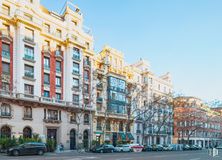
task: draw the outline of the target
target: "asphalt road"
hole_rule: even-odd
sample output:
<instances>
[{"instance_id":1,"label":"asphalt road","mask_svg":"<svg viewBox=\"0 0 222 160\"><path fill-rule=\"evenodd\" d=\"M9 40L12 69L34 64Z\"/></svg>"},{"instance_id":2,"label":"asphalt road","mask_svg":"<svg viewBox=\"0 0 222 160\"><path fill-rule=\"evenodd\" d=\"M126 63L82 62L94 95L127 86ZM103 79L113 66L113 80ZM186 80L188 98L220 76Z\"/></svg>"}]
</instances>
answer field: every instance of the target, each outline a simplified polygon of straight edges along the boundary
<instances>
[{"instance_id":1,"label":"asphalt road","mask_svg":"<svg viewBox=\"0 0 222 160\"><path fill-rule=\"evenodd\" d=\"M11 157L4 155L0 155L0 160L222 160L222 150L219 156L213 158L209 156L206 150L202 150L204 151L190 151L170 152L152 152L132 153L105 153L101 154L93 153L89 153L79 154L75 152L70 152L57 154L55 153L46 154L43 156L27 156Z\"/></svg>"}]
</instances>

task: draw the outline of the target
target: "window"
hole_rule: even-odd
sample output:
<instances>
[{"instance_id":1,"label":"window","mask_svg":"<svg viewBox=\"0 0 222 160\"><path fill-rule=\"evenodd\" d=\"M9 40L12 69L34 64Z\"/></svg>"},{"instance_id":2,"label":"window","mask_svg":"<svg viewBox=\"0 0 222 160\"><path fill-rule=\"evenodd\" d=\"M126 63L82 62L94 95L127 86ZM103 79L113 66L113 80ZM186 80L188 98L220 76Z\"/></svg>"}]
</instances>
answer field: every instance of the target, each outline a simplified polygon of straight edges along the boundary
<instances>
[{"instance_id":1,"label":"window","mask_svg":"<svg viewBox=\"0 0 222 160\"><path fill-rule=\"evenodd\" d=\"M9 91L9 83L3 82L2 83L2 90L7 91Z\"/></svg>"},{"instance_id":2,"label":"window","mask_svg":"<svg viewBox=\"0 0 222 160\"><path fill-rule=\"evenodd\" d=\"M84 84L84 93L89 93L89 85L88 84Z\"/></svg>"},{"instance_id":3,"label":"window","mask_svg":"<svg viewBox=\"0 0 222 160\"><path fill-rule=\"evenodd\" d=\"M3 74L11 75L10 74L10 64L5 62L2 62L2 70Z\"/></svg>"},{"instance_id":4,"label":"window","mask_svg":"<svg viewBox=\"0 0 222 160\"><path fill-rule=\"evenodd\" d=\"M123 122L120 122L119 125L119 131L122 132L123 130Z\"/></svg>"},{"instance_id":5,"label":"window","mask_svg":"<svg viewBox=\"0 0 222 160\"><path fill-rule=\"evenodd\" d=\"M57 45L56 48L55 55L58 56L62 56L61 46Z\"/></svg>"},{"instance_id":6,"label":"window","mask_svg":"<svg viewBox=\"0 0 222 160\"><path fill-rule=\"evenodd\" d=\"M48 120L58 120L58 111L56 110L48 110Z\"/></svg>"},{"instance_id":7,"label":"window","mask_svg":"<svg viewBox=\"0 0 222 160\"><path fill-rule=\"evenodd\" d=\"M79 74L79 64L74 62L73 63L73 73L78 74Z\"/></svg>"},{"instance_id":8,"label":"window","mask_svg":"<svg viewBox=\"0 0 222 160\"><path fill-rule=\"evenodd\" d=\"M44 68L46 69L50 69L50 59L48 57L44 57Z\"/></svg>"},{"instance_id":9,"label":"window","mask_svg":"<svg viewBox=\"0 0 222 160\"><path fill-rule=\"evenodd\" d=\"M3 103L2 102L1 109L1 116L10 117L11 115L11 106L9 104Z\"/></svg>"},{"instance_id":10,"label":"window","mask_svg":"<svg viewBox=\"0 0 222 160\"><path fill-rule=\"evenodd\" d=\"M24 107L24 118L28 118L31 119L32 117L32 108L30 107Z\"/></svg>"},{"instance_id":11,"label":"window","mask_svg":"<svg viewBox=\"0 0 222 160\"><path fill-rule=\"evenodd\" d=\"M32 60L34 60L34 48L29 46L25 45L25 59Z\"/></svg>"},{"instance_id":12,"label":"window","mask_svg":"<svg viewBox=\"0 0 222 160\"><path fill-rule=\"evenodd\" d=\"M75 104L79 104L79 95L74 94L73 97L73 103Z\"/></svg>"},{"instance_id":13,"label":"window","mask_svg":"<svg viewBox=\"0 0 222 160\"><path fill-rule=\"evenodd\" d=\"M61 72L61 62L60 61L56 61L56 70L57 72Z\"/></svg>"},{"instance_id":14,"label":"window","mask_svg":"<svg viewBox=\"0 0 222 160\"><path fill-rule=\"evenodd\" d=\"M158 86L158 90L160 90L161 86L160 88L160 83Z\"/></svg>"},{"instance_id":15,"label":"window","mask_svg":"<svg viewBox=\"0 0 222 160\"><path fill-rule=\"evenodd\" d=\"M84 117L84 124L89 124L89 114L85 114Z\"/></svg>"},{"instance_id":16,"label":"window","mask_svg":"<svg viewBox=\"0 0 222 160\"><path fill-rule=\"evenodd\" d=\"M24 88L25 92L24 90L25 94L28 94L33 95L34 93L34 86L32 85L24 84Z\"/></svg>"},{"instance_id":17,"label":"window","mask_svg":"<svg viewBox=\"0 0 222 160\"><path fill-rule=\"evenodd\" d=\"M61 30L57 29L56 30L56 37L61 38L62 37L62 33Z\"/></svg>"},{"instance_id":18,"label":"window","mask_svg":"<svg viewBox=\"0 0 222 160\"><path fill-rule=\"evenodd\" d=\"M25 65L25 74L24 72L25 76L25 77L34 78L34 67L33 66Z\"/></svg>"},{"instance_id":19,"label":"window","mask_svg":"<svg viewBox=\"0 0 222 160\"><path fill-rule=\"evenodd\" d=\"M84 71L84 78L85 80L89 80L89 72L85 70Z\"/></svg>"},{"instance_id":20,"label":"window","mask_svg":"<svg viewBox=\"0 0 222 160\"><path fill-rule=\"evenodd\" d=\"M44 91L43 96L45 97L49 97L50 96L50 92L45 90Z\"/></svg>"},{"instance_id":21,"label":"window","mask_svg":"<svg viewBox=\"0 0 222 160\"><path fill-rule=\"evenodd\" d=\"M97 130L102 130L102 124L101 120L97 120Z\"/></svg>"},{"instance_id":22,"label":"window","mask_svg":"<svg viewBox=\"0 0 222 160\"><path fill-rule=\"evenodd\" d=\"M48 33L50 33L50 25L48 24L44 24L44 31Z\"/></svg>"},{"instance_id":23,"label":"window","mask_svg":"<svg viewBox=\"0 0 222 160\"><path fill-rule=\"evenodd\" d=\"M24 18L27 20L32 21L33 17L29 14L24 14Z\"/></svg>"},{"instance_id":24,"label":"window","mask_svg":"<svg viewBox=\"0 0 222 160\"><path fill-rule=\"evenodd\" d=\"M30 41L34 41L34 31L28 28L25 28L25 39Z\"/></svg>"},{"instance_id":25,"label":"window","mask_svg":"<svg viewBox=\"0 0 222 160\"><path fill-rule=\"evenodd\" d=\"M79 79L77 79L73 78L73 87L78 88L79 86Z\"/></svg>"},{"instance_id":26,"label":"window","mask_svg":"<svg viewBox=\"0 0 222 160\"><path fill-rule=\"evenodd\" d=\"M57 100L61 100L61 93L56 93L56 98Z\"/></svg>"},{"instance_id":27,"label":"window","mask_svg":"<svg viewBox=\"0 0 222 160\"><path fill-rule=\"evenodd\" d=\"M56 75L56 87L61 87L61 77L57 77Z\"/></svg>"},{"instance_id":28,"label":"window","mask_svg":"<svg viewBox=\"0 0 222 160\"><path fill-rule=\"evenodd\" d=\"M109 119L106 123L106 129L107 131L111 131L111 125Z\"/></svg>"},{"instance_id":29,"label":"window","mask_svg":"<svg viewBox=\"0 0 222 160\"><path fill-rule=\"evenodd\" d=\"M70 122L73 123L71 122L76 122L76 113L72 112L70 116Z\"/></svg>"},{"instance_id":30,"label":"window","mask_svg":"<svg viewBox=\"0 0 222 160\"><path fill-rule=\"evenodd\" d=\"M44 84L48 84L49 86L50 82L50 75L45 73L44 74Z\"/></svg>"},{"instance_id":31,"label":"window","mask_svg":"<svg viewBox=\"0 0 222 160\"><path fill-rule=\"evenodd\" d=\"M86 44L86 48L89 49L90 49L90 45L89 42L84 43Z\"/></svg>"},{"instance_id":32,"label":"window","mask_svg":"<svg viewBox=\"0 0 222 160\"><path fill-rule=\"evenodd\" d=\"M10 7L3 4L2 6L2 10L3 14L8 15L9 17L10 13Z\"/></svg>"},{"instance_id":33,"label":"window","mask_svg":"<svg viewBox=\"0 0 222 160\"><path fill-rule=\"evenodd\" d=\"M79 49L74 47L73 50L73 58L79 60L80 60L80 50Z\"/></svg>"},{"instance_id":34,"label":"window","mask_svg":"<svg viewBox=\"0 0 222 160\"><path fill-rule=\"evenodd\" d=\"M23 138L26 138L24 139L28 138L32 138L32 131L30 127L25 127L23 130Z\"/></svg>"},{"instance_id":35,"label":"window","mask_svg":"<svg viewBox=\"0 0 222 160\"><path fill-rule=\"evenodd\" d=\"M10 59L10 45L6 43L2 43L2 56L5 58Z\"/></svg>"},{"instance_id":36,"label":"window","mask_svg":"<svg viewBox=\"0 0 222 160\"><path fill-rule=\"evenodd\" d=\"M5 137L10 138L11 136L11 129L6 125L2 127L0 131L1 135L1 137Z\"/></svg>"}]
</instances>

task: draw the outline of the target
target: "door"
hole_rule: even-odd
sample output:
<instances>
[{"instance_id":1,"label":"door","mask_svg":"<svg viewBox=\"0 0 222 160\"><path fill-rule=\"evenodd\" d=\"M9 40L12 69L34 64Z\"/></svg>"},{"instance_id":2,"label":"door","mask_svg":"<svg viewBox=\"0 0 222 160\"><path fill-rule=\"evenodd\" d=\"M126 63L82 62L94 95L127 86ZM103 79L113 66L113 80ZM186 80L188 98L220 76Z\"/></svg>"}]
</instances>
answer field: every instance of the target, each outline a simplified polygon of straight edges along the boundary
<instances>
[{"instance_id":1,"label":"door","mask_svg":"<svg viewBox=\"0 0 222 160\"><path fill-rule=\"evenodd\" d=\"M113 133L113 146L115 147L117 143L118 137L117 133Z\"/></svg>"},{"instance_id":2,"label":"door","mask_svg":"<svg viewBox=\"0 0 222 160\"><path fill-rule=\"evenodd\" d=\"M89 148L89 135L88 137L89 133L88 135L88 130L85 130L83 134L83 140L84 148L87 149Z\"/></svg>"},{"instance_id":3,"label":"door","mask_svg":"<svg viewBox=\"0 0 222 160\"><path fill-rule=\"evenodd\" d=\"M57 129L47 129L47 137L48 139L52 139L56 142L54 143L57 144Z\"/></svg>"},{"instance_id":4,"label":"door","mask_svg":"<svg viewBox=\"0 0 222 160\"><path fill-rule=\"evenodd\" d=\"M76 133L74 129L73 128L70 132L70 150L75 150L76 148Z\"/></svg>"}]
</instances>

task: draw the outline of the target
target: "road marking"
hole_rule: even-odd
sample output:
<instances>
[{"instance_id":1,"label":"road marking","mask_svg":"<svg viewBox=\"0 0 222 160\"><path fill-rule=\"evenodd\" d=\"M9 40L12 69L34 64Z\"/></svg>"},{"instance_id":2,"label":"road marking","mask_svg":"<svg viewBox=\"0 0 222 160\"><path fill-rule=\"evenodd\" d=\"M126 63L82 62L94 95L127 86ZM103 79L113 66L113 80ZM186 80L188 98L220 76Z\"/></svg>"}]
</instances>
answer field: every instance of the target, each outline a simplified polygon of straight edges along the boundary
<instances>
[{"instance_id":1,"label":"road marking","mask_svg":"<svg viewBox=\"0 0 222 160\"><path fill-rule=\"evenodd\" d=\"M200 160L200 158L195 158L193 159L189 159L192 160Z\"/></svg>"}]
</instances>

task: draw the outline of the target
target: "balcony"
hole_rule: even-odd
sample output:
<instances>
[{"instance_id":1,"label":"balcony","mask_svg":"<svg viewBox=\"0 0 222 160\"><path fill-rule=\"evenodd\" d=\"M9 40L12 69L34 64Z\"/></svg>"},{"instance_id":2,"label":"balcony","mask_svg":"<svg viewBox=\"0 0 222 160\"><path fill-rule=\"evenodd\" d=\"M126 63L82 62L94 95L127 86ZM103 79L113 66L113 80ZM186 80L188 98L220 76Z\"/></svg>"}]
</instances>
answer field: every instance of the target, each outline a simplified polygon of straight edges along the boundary
<instances>
[{"instance_id":1,"label":"balcony","mask_svg":"<svg viewBox=\"0 0 222 160\"><path fill-rule=\"evenodd\" d=\"M0 112L0 117L3 118L12 118L12 116L11 112L2 112L4 111Z\"/></svg>"},{"instance_id":2,"label":"balcony","mask_svg":"<svg viewBox=\"0 0 222 160\"><path fill-rule=\"evenodd\" d=\"M23 40L23 41L32 45L35 45L34 38L33 37L25 36Z\"/></svg>"},{"instance_id":3,"label":"balcony","mask_svg":"<svg viewBox=\"0 0 222 160\"><path fill-rule=\"evenodd\" d=\"M0 31L1 33L1 35L0 35L2 38L6 38L10 40L11 41L12 41L12 37L9 30L5 29L4 29Z\"/></svg>"},{"instance_id":4,"label":"balcony","mask_svg":"<svg viewBox=\"0 0 222 160\"><path fill-rule=\"evenodd\" d=\"M42 49L43 52L46 53L50 54L51 53L50 48L50 46L46 45L44 45Z\"/></svg>"},{"instance_id":5,"label":"balcony","mask_svg":"<svg viewBox=\"0 0 222 160\"><path fill-rule=\"evenodd\" d=\"M34 73L30 71L25 71L25 77L34 79Z\"/></svg>"},{"instance_id":6,"label":"balcony","mask_svg":"<svg viewBox=\"0 0 222 160\"><path fill-rule=\"evenodd\" d=\"M76 61L81 61L80 56L81 55L77 55L73 54L72 59Z\"/></svg>"},{"instance_id":7,"label":"balcony","mask_svg":"<svg viewBox=\"0 0 222 160\"><path fill-rule=\"evenodd\" d=\"M84 99L89 99L89 93L84 93Z\"/></svg>"},{"instance_id":8,"label":"balcony","mask_svg":"<svg viewBox=\"0 0 222 160\"><path fill-rule=\"evenodd\" d=\"M137 135L138 134L141 134L142 133L141 130L136 130Z\"/></svg>"},{"instance_id":9,"label":"balcony","mask_svg":"<svg viewBox=\"0 0 222 160\"><path fill-rule=\"evenodd\" d=\"M0 89L0 96L7 97L15 97L16 95L16 94L8 90L4 90Z\"/></svg>"},{"instance_id":10,"label":"balcony","mask_svg":"<svg viewBox=\"0 0 222 160\"><path fill-rule=\"evenodd\" d=\"M97 90L101 90L102 92L103 88L103 84L101 83L99 84L97 84Z\"/></svg>"},{"instance_id":11,"label":"balcony","mask_svg":"<svg viewBox=\"0 0 222 160\"><path fill-rule=\"evenodd\" d=\"M102 126L100 125L98 126L97 127L96 129L99 131L102 131Z\"/></svg>"},{"instance_id":12,"label":"balcony","mask_svg":"<svg viewBox=\"0 0 222 160\"><path fill-rule=\"evenodd\" d=\"M56 50L55 52L55 56L61 58L63 58L62 53L62 51L60 50Z\"/></svg>"},{"instance_id":13,"label":"balcony","mask_svg":"<svg viewBox=\"0 0 222 160\"><path fill-rule=\"evenodd\" d=\"M88 60L84 60L84 68L86 68L90 69L91 67L91 62Z\"/></svg>"},{"instance_id":14,"label":"balcony","mask_svg":"<svg viewBox=\"0 0 222 160\"><path fill-rule=\"evenodd\" d=\"M24 56L24 60L29 60L27 61L36 62L34 60L34 56L29 55L25 54Z\"/></svg>"},{"instance_id":15,"label":"balcony","mask_svg":"<svg viewBox=\"0 0 222 160\"><path fill-rule=\"evenodd\" d=\"M73 86L72 89L73 91L77 92L81 91L80 90L79 86Z\"/></svg>"},{"instance_id":16,"label":"balcony","mask_svg":"<svg viewBox=\"0 0 222 160\"><path fill-rule=\"evenodd\" d=\"M3 57L10 60L10 53L11 52L7 51L2 50L2 57Z\"/></svg>"},{"instance_id":17,"label":"balcony","mask_svg":"<svg viewBox=\"0 0 222 160\"><path fill-rule=\"evenodd\" d=\"M39 101L39 97L29 93L22 94L24 93L18 93L16 96L17 98L24 99L32 101Z\"/></svg>"},{"instance_id":18,"label":"balcony","mask_svg":"<svg viewBox=\"0 0 222 160\"><path fill-rule=\"evenodd\" d=\"M49 118L51 119L43 119L43 122L47 123L60 124L62 121L55 118L56 119Z\"/></svg>"},{"instance_id":19,"label":"balcony","mask_svg":"<svg viewBox=\"0 0 222 160\"><path fill-rule=\"evenodd\" d=\"M103 98L102 97L98 97L97 99L97 103L103 103Z\"/></svg>"},{"instance_id":20,"label":"balcony","mask_svg":"<svg viewBox=\"0 0 222 160\"><path fill-rule=\"evenodd\" d=\"M79 74L80 76L79 71L75 70L74 69L72 73L75 75L79 76Z\"/></svg>"}]
</instances>

